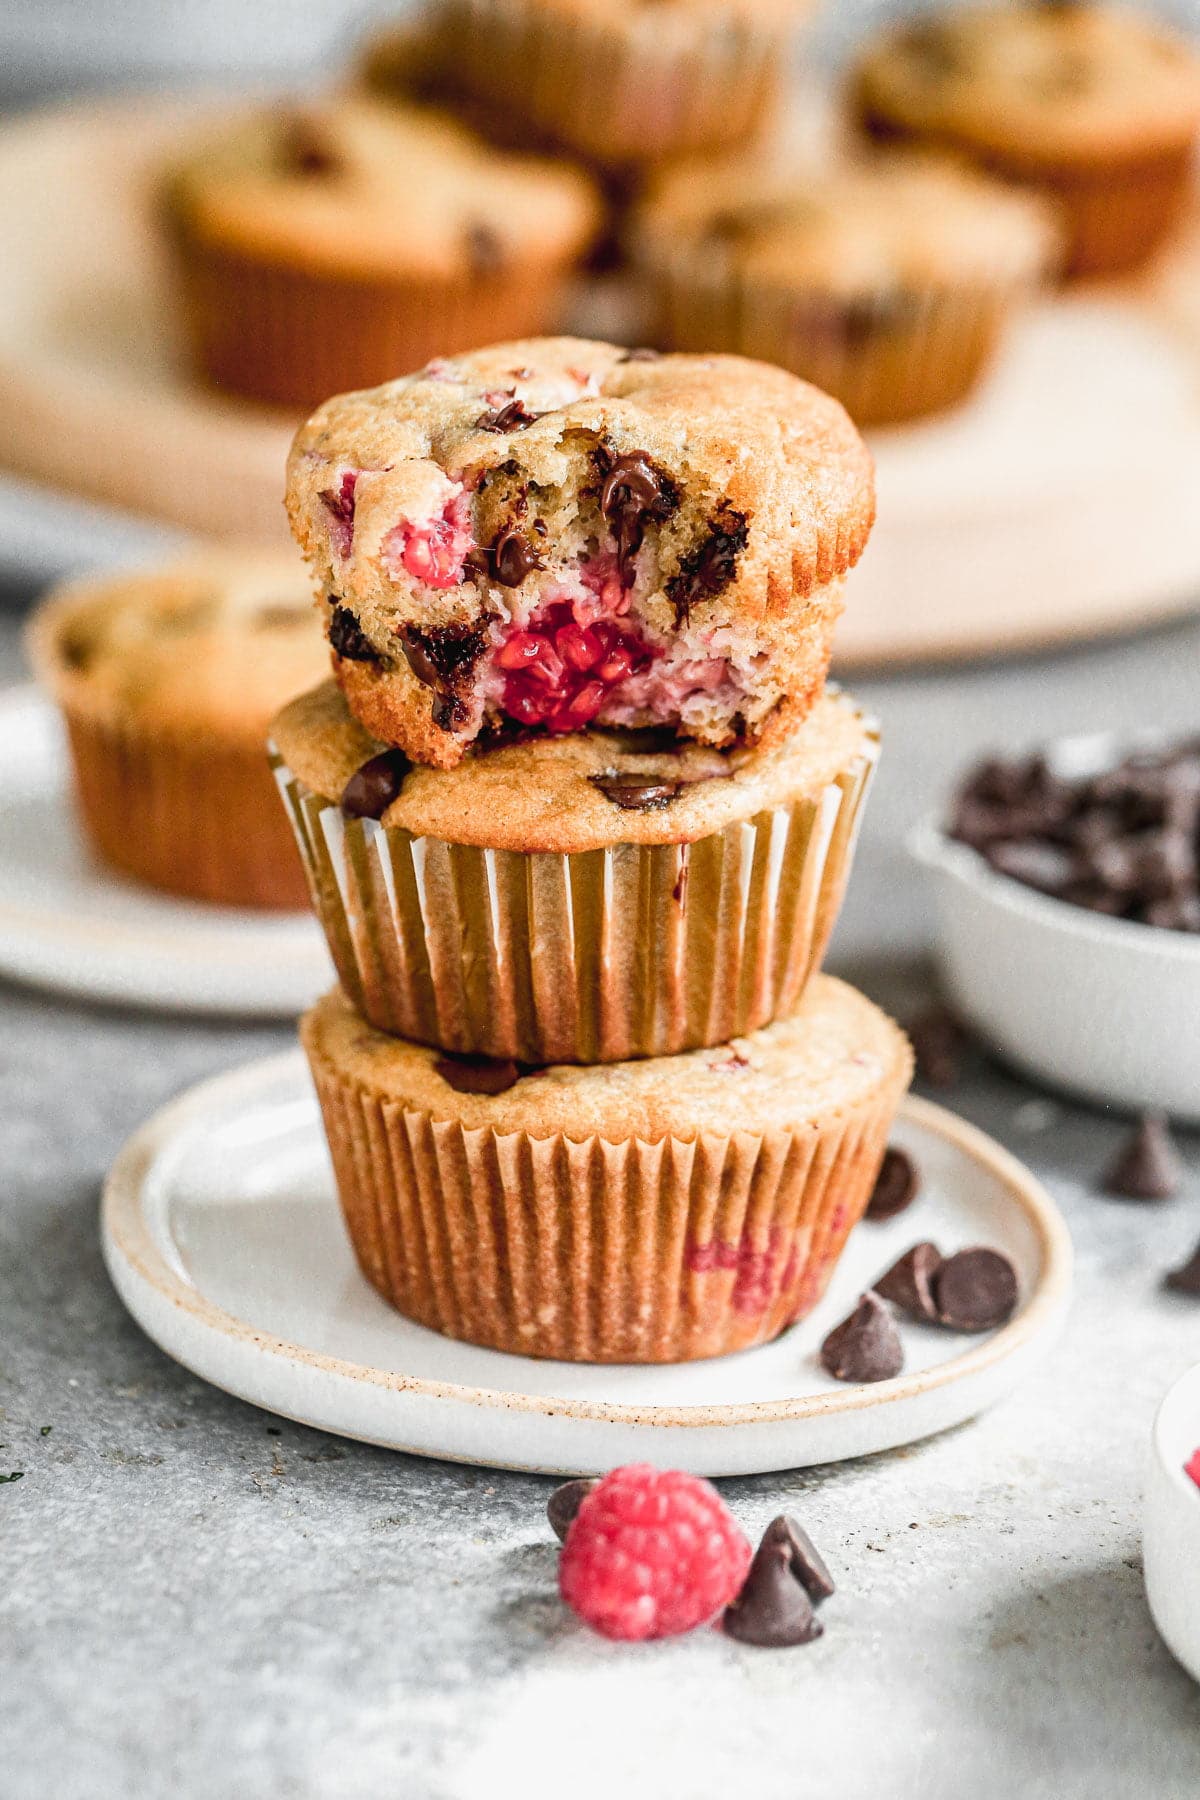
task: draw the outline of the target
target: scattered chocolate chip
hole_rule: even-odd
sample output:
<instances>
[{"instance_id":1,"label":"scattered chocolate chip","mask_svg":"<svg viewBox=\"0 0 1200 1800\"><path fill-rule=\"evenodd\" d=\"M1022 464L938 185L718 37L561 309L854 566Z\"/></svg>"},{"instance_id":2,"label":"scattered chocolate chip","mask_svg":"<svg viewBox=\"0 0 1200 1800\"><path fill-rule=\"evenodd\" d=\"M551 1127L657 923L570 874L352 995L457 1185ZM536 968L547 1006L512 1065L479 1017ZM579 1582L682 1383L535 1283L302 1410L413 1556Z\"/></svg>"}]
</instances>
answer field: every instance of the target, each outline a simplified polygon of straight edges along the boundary
<instances>
[{"instance_id":1,"label":"scattered chocolate chip","mask_svg":"<svg viewBox=\"0 0 1200 1800\"><path fill-rule=\"evenodd\" d=\"M919 1074L932 1086L945 1089L955 1086L960 1078L962 1054L968 1041L963 1027L948 1009L939 1004L928 1008L908 1024L907 1032L911 1042Z\"/></svg>"},{"instance_id":2,"label":"scattered chocolate chip","mask_svg":"<svg viewBox=\"0 0 1200 1800\"><path fill-rule=\"evenodd\" d=\"M518 586L533 571L543 566L534 548L524 536L513 527L505 527L492 544L490 556L492 577L501 585L512 588Z\"/></svg>"},{"instance_id":3,"label":"scattered chocolate chip","mask_svg":"<svg viewBox=\"0 0 1200 1800\"><path fill-rule=\"evenodd\" d=\"M502 406L490 409L481 414L475 422L476 428L494 433L506 434L535 422L543 415L527 411L522 400L515 397Z\"/></svg>"},{"instance_id":4,"label":"scattered chocolate chip","mask_svg":"<svg viewBox=\"0 0 1200 1800\"><path fill-rule=\"evenodd\" d=\"M507 1091L522 1077L523 1069L514 1060L476 1056L446 1056L436 1060L433 1066L436 1071L449 1086L462 1093L494 1096Z\"/></svg>"},{"instance_id":5,"label":"scattered chocolate chip","mask_svg":"<svg viewBox=\"0 0 1200 1800\"><path fill-rule=\"evenodd\" d=\"M399 795L412 765L399 749L388 749L369 759L350 778L343 792L341 803L342 812L351 817L378 820Z\"/></svg>"},{"instance_id":6,"label":"scattered chocolate chip","mask_svg":"<svg viewBox=\"0 0 1200 1800\"><path fill-rule=\"evenodd\" d=\"M1135 1200L1159 1200L1172 1197L1178 1191L1182 1181L1182 1169L1164 1115L1157 1113L1142 1115L1132 1134L1121 1147L1104 1178L1104 1191L1112 1195Z\"/></svg>"},{"instance_id":7,"label":"scattered chocolate chip","mask_svg":"<svg viewBox=\"0 0 1200 1800\"><path fill-rule=\"evenodd\" d=\"M944 1259L933 1242L924 1241L914 1245L897 1260L875 1284L875 1291L914 1319L928 1323L937 1322L939 1317L932 1282Z\"/></svg>"},{"instance_id":8,"label":"scattered chocolate chip","mask_svg":"<svg viewBox=\"0 0 1200 1800\"><path fill-rule=\"evenodd\" d=\"M743 1589L723 1614L722 1628L734 1640L760 1647L793 1647L814 1641L824 1630L814 1610L812 1593L798 1565L793 1532L804 1542L815 1561L804 1563L806 1572L823 1576L827 1586L817 1580L820 1598L834 1590L825 1565L799 1526L782 1515L768 1527L754 1555Z\"/></svg>"},{"instance_id":9,"label":"scattered chocolate chip","mask_svg":"<svg viewBox=\"0 0 1200 1800\"><path fill-rule=\"evenodd\" d=\"M351 610L341 605L334 605L328 629L329 643L337 655L344 660L367 663L379 663L383 660L365 635L357 618Z\"/></svg>"},{"instance_id":10,"label":"scattered chocolate chip","mask_svg":"<svg viewBox=\"0 0 1200 1800\"><path fill-rule=\"evenodd\" d=\"M984 1332L1005 1323L1015 1311L1019 1296L1017 1277L1012 1264L1001 1252L985 1247L971 1247L942 1260L932 1277L932 1289L939 1322L950 1329L971 1333Z\"/></svg>"},{"instance_id":11,"label":"scattered chocolate chip","mask_svg":"<svg viewBox=\"0 0 1200 1800\"><path fill-rule=\"evenodd\" d=\"M495 274L503 268L506 259L503 241L491 227L481 223L474 223L468 227L466 234L466 250L469 263L474 273L483 276Z\"/></svg>"},{"instance_id":12,"label":"scattered chocolate chip","mask_svg":"<svg viewBox=\"0 0 1200 1800\"><path fill-rule=\"evenodd\" d=\"M599 773L588 777L592 784L613 804L624 810L637 811L662 810L680 793L684 784L680 781L666 780L653 776L640 776L633 774Z\"/></svg>"},{"instance_id":13,"label":"scattered chocolate chip","mask_svg":"<svg viewBox=\"0 0 1200 1800\"><path fill-rule=\"evenodd\" d=\"M782 1543L787 1547L792 1572L805 1589L814 1604L818 1604L835 1593L835 1585L828 1567L807 1533L795 1518L789 1515L778 1515L767 1527L762 1543Z\"/></svg>"},{"instance_id":14,"label":"scattered chocolate chip","mask_svg":"<svg viewBox=\"0 0 1200 1800\"><path fill-rule=\"evenodd\" d=\"M747 516L727 506L722 506L711 523L708 534L696 547L681 558L678 572L667 583L666 592L675 609L677 627L687 622L693 606L721 591L734 576L738 557L748 541L749 529Z\"/></svg>"},{"instance_id":15,"label":"scattered chocolate chip","mask_svg":"<svg viewBox=\"0 0 1200 1800\"><path fill-rule=\"evenodd\" d=\"M903 1350L896 1326L884 1303L872 1289L863 1294L853 1312L827 1335L821 1347L820 1358L823 1367L834 1379L845 1382L870 1383L892 1378L903 1368Z\"/></svg>"},{"instance_id":16,"label":"scattered chocolate chip","mask_svg":"<svg viewBox=\"0 0 1200 1800\"><path fill-rule=\"evenodd\" d=\"M889 1146L886 1151L866 1211L866 1217L875 1220L889 1219L904 1211L914 1200L920 1188L920 1177L913 1159L904 1151L895 1146Z\"/></svg>"},{"instance_id":17,"label":"scattered chocolate chip","mask_svg":"<svg viewBox=\"0 0 1200 1800\"><path fill-rule=\"evenodd\" d=\"M578 1478L562 1484L551 1493L547 1502L547 1516L552 1529L560 1541L565 1541L569 1527L574 1519L582 1501L597 1485L596 1479Z\"/></svg>"},{"instance_id":18,"label":"scattered chocolate chip","mask_svg":"<svg viewBox=\"0 0 1200 1800\"><path fill-rule=\"evenodd\" d=\"M1179 1267L1168 1272L1164 1279L1164 1285L1172 1290L1200 1297L1200 1244L1198 1244L1188 1261Z\"/></svg>"},{"instance_id":19,"label":"scattered chocolate chip","mask_svg":"<svg viewBox=\"0 0 1200 1800\"><path fill-rule=\"evenodd\" d=\"M600 514L613 527L618 547L618 562L626 584L632 583L634 573L634 560L643 542L647 525L652 522L664 522L679 506L679 492L671 478L654 466L645 452L638 451L618 456L606 444L598 447L597 460L604 474L600 497Z\"/></svg>"}]
</instances>

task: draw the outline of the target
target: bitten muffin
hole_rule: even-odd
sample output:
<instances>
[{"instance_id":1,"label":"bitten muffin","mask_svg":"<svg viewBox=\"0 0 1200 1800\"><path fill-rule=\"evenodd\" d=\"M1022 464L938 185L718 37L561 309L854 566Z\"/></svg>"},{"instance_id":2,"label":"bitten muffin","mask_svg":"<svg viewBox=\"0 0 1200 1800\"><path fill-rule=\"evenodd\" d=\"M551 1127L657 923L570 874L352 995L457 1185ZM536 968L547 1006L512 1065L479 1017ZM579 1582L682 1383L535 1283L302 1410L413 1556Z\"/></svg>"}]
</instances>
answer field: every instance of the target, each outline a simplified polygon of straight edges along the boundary
<instances>
[{"instance_id":1,"label":"bitten muffin","mask_svg":"<svg viewBox=\"0 0 1200 1800\"><path fill-rule=\"evenodd\" d=\"M329 393L381 381L442 351L460 350L497 335L542 329L554 319L564 277L586 248L601 218L597 195L584 174L540 159L500 155L449 119L429 110L343 100L281 110L237 122L178 166L167 183L167 210L195 357L201 369L218 387L284 406L309 407Z\"/></svg>"},{"instance_id":2,"label":"bitten muffin","mask_svg":"<svg viewBox=\"0 0 1200 1800\"><path fill-rule=\"evenodd\" d=\"M877 137L954 147L1005 177L1031 184L1059 204L1068 236L1067 269L1077 274L1116 272L1138 266L1160 245L1186 202L1200 117L1200 55L1160 22L1122 9L1083 3L984 7L907 22L885 33L861 60L854 83L855 106L866 129Z\"/></svg>"},{"instance_id":3,"label":"bitten muffin","mask_svg":"<svg viewBox=\"0 0 1200 1800\"><path fill-rule=\"evenodd\" d=\"M865 1209L912 1066L908 1042L896 1026L851 987L820 975L794 1017L725 1045L681 1056L594 1067L563 1066L534 1070L454 1059L370 1029L339 991L325 998L302 1020L301 1037L313 1071L348 1233L366 1279L403 1314L447 1335L509 1352L583 1362L679 1362L726 1353L769 1340L810 1310L822 1293L849 1233Z\"/></svg>"},{"instance_id":4,"label":"bitten muffin","mask_svg":"<svg viewBox=\"0 0 1200 1800\"><path fill-rule=\"evenodd\" d=\"M794 1008L835 924L878 748L877 728L847 700L827 693L796 731L771 750L721 751L678 742L665 749L656 734L601 732L545 737L469 756L450 771L412 765L365 734L332 681L286 706L272 727L279 780L340 980L357 1009L378 1028L453 1050L531 1062L616 1060L722 1041Z\"/></svg>"},{"instance_id":5,"label":"bitten muffin","mask_svg":"<svg viewBox=\"0 0 1200 1800\"><path fill-rule=\"evenodd\" d=\"M301 908L307 899L304 873L279 805L264 747L267 723L282 702L320 677L329 663L309 585L297 558L212 552L158 571L126 574L72 584L51 597L34 617L27 642L36 673L62 709L68 731L81 819L95 852L111 867L150 885L182 896L246 907Z\"/></svg>"},{"instance_id":6,"label":"bitten muffin","mask_svg":"<svg viewBox=\"0 0 1200 1800\"><path fill-rule=\"evenodd\" d=\"M778 742L812 706L824 683L844 577L864 549L875 511L871 457L838 403L779 369L731 357L665 357L572 338L517 342L434 363L402 381L328 401L297 434L288 465L287 504L294 531L325 596L336 671L352 711L375 737L420 761L451 768L482 733L658 726L711 745Z\"/></svg>"},{"instance_id":7,"label":"bitten muffin","mask_svg":"<svg viewBox=\"0 0 1200 1800\"><path fill-rule=\"evenodd\" d=\"M660 340L676 351L724 350L776 361L836 396L860 426L911 418L956 403L975 386L1009 318L1052 261L1057 236L1047 207L996 182L935 158L892 157L807 177L783 170L742 165L688 166L664 177L636 219L631 239L656 312Z\"/></svg>"}]
</instances>

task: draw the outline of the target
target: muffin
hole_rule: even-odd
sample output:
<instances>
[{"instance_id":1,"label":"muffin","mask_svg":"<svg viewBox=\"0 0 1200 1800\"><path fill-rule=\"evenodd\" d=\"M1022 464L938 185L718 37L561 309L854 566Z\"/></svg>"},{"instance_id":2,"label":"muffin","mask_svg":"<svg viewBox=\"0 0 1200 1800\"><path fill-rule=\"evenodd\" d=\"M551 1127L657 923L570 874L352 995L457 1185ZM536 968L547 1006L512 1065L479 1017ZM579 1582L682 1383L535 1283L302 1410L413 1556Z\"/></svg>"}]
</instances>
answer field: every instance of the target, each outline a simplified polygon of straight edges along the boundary
<instances>
[{"instance_id":1,"label":"muffin","mask_svg":"<svg viewBox=\"0 0 1200 1800\"><path fill-rule=\"evenodd\" d=\"M870 455L840 405L782 370L732 357L663 357L574 338L509 343L448 360L369 392L338 396L319 409L297 435L288 464L287 505L294 531L325 597L335 669L353 713L374 737L419 761L451 768L472 744L512 733L658 727L711 746L779 743L814 704L825 679L844 577L864 549L875 512Z\"/></svg>"},{"instance_id":2,"label":"muffin","mask_svg":"<svg viewBox=\"0 0 1200 1800\"><path fill-rule=\"evenodd\" d=\"M35 672L64 712L81 818L95 853L115 869L149 885L189 898L255 908L302 908L307 900L306 879L278 801L264 747L267 723L284 700L314 683L329 668L309 583L297 558L212 552L164 569L77 582L54 595L35 614L28 641Z\"/></svg>"},{"instance_id":3,"label":"muffin","mask_svg":"<svg viewBox=\"0 0 1200 1800\"><path fill-rule=\"evenodd\" d=\"M1004 177L1033 186L1060 206L1067 238L1066 269L1075 274L1111 273L1136 268L1160 245L1180 214L1188 193L1200 114L1200 56L1160 22L1125 10L1085 4L1042 4L1017 8L990 6L907 22L883 34L861 59L854 82L855 109L867 130L878 138L953 147Z\"/></svg>"},{"instance_id":4,"label":"muffin","mask_svg":"<svg viewBox=\"0 0 1200 1800\"><path fill-rule=\"evenodd\" d=\"M583 173L541 160L500 155L451 120L427 109L387 106L367 100L341 100L284 109L239 121L179 165L167 182L166 205L195 359L205 375L220 388L279 405L307 409L332 392L369 385L417 365L438 351L457 351L497 335L542 329L553 320L565 278L599 225L598 197Z\"/></svg>"},{"instance_id":5,"label":"muffin","mask_svg":"<svg viewBox=\"0 0 1200 1800\"><path fill-rule=\"evenodd\" d=\"M768 751L717 751L692 744L663 745L653 734L600 732L537 738L467 757L451 771L411 765L363 732L332 682L287 705L272 727L278 777L339 977L353 1004L377 1028L458 1052L536 1063L621 1059L666 1054L730 1038L795 1007L833 929L878 748L877 730L848 700L828 693L790 737Z\"/></svg>"},{"instance_id":6,"label":"muffin","mask_svg":"<svg viewBox=\"0 0 1200 1800\"><path fill-rule=\"evenodd\" d=\"M302 1020L301 1037L315 1080L347 1229L363 1272L379 1293L408 1317L449 1336L508 1352L582 1362L678 1362L722 1354L769 1340L813 1307L869 1198L896 1108L911 1075L911 1052L901 1031L854 989L820 975L793 1017L725 1045L674 1057L592 1067L569 1065L532 1070L452 1058L369 1028L339 991L323 999Z\"/></svg>"},{"instance_id":7,"label":"muffin","mask_svg":"<svg viewBox=\"0 0 1200 1800\"><path fill-rule=\"evenodd\" d=\"M723 350L776 362L836 396L860 426L904 420L947 407L965 397L983 372L1012 313L1051 263L1057 240L1047 207L988 178L930 157L893 157L812 176L742 165L686 166L664 177L645 202L632 229L633 252L644 273L661 341L678 351Z\"/></svg>"}]
</instances>

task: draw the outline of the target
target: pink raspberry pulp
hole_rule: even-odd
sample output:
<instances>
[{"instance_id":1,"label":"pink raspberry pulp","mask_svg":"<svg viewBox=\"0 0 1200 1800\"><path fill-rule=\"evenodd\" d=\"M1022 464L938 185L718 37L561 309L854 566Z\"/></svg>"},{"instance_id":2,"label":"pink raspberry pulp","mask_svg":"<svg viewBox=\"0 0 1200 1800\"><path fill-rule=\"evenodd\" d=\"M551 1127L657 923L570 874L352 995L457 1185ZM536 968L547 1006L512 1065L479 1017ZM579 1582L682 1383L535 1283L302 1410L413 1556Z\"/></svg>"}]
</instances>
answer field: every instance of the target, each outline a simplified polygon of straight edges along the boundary
<instances>
[{"instance_id":1,"label":"pink raspberry pulp","mask_svg":"<svg viewBox=\"0 0 1200 1800\"><path fill-rule=\"evenodd\" d=\"M688 1474L635 1463L612 1471L585 1497L569 1529L559 1563L559 1591L567 1605L599 1633L614 1639L632 1641L676 1635L707 1622L734 1599L744 1583L751 1559L751 1547L711 1483Z\"/></svg>"},{"instance_id":2,"label":"pink raspberry pulp","mask_svg":"<svg viewBox=\"0 0 1200 1800\"><path fill-rule=\"evenodd\" d=\"M387 534L380 548L384 564L394 578L402 567L413 579L435 589L442 590L457 586L462 579L466 556L474 547L471 525L471 503L468 494L460 493L449 500L441 515L421 525L403 518Z\"/></svg>"}]
</instances>

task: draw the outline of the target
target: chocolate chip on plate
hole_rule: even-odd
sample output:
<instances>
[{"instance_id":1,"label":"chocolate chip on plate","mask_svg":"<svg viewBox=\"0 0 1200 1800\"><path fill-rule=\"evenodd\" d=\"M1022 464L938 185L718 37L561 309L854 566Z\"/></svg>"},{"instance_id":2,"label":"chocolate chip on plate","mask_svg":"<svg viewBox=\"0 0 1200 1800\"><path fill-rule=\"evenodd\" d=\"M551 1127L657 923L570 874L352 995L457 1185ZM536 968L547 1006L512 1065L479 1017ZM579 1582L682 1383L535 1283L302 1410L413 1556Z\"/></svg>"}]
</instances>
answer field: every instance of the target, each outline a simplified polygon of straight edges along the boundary
<instances>
[{"instance_id":1,"label":"chocolate chip on plate","mask_svg":"<svg viewBox=\"0 0 1200 1800\"><path fill-rule=\"evenodd\" d=\"M834 1588L822 1559L797 1523L782 1515L769 1525L756 1551L741 1592L726 1610L721 1623L726 1634L741 1642L760 1647L791 1647L811 1642L822 1634L823 1628L814 1610L813 1598L825 1598ZM807 1548L805 1567L818 1588L815 1595L797 1560L797 1539Z\"/></svg>"},{"instance_id":2,"label":"chocolate chip on plate","mask_svg":"<svg viewBox=\"0 0 1200 1800\"><path fill-rule=\"evenodd\" d=\"M890 1219L905 1210L912 1202L919 1191L920 1177L913 1159L904 1151L895 1146L889 1146L886 1151L866 1211L866 1217L875 1220Z\"/></svg>"},{"instance_id":3,"label":"chocolate chip on plate","mask_svg":"<svg viewBox=\"0 0 1200 1800\"><path fill-rule=\"evenodd\" d=\"M588 777L593 785L613 804L624 810L637 811L660 810L679 794L684 784L678 781L634 774L600 773Z\"/></svg>"},{"instance_id":4,"label":"chocolate chip on plate","mask_svg":"<svg viewBox=\"0 0 1200 1800\"><path fill-rule=\"evenodd\" d=\"M1182 1179L1181 1166L1164 1116L1156 1113L1142 1115L1132 1134L1121 1147L1105 1175L1103 1184L1105 1192L1118 1197L1141 1200L1158 1200L1172 1197L1179 1189Z\"/></svg>"},{"instance_id":5,"label":"chocolate chip on plate","mask_svg":"<svg viewBox=\"0 0 1200 1800\"><path fill-rule=\"evenodd\" d=\"M359 767L346 784L341 801L342 812L351 817L378 820L399 795L412 765L399 749L388 749L374 756Z\"/></svg>"},{"instance_id":6,"label":"chocolate chip on plate","mask_svg":"<svg viewBox=\"0 0 1200 1800\"><path fill-rule=\"evenodd\" d=\"M1195 1296L1200 1296L1200 1244L1197 1245L1190 1258L1181 1266L1168 1272L1164 1278L1164 1285L1173 1290Z\"/></svg>"},{"instance_id":7,"label":"chocolate chip on plate","mask_svg":"<svg viewBox=\"0 0 1200 1800\"><path fill-rule=\"evenodd\" d=\"M933 1242L925 1241L913 1245L874 1283L875 1291L914 1319L929 1323L937 1323L939 1315L933 1292L933 1280L944 1259Z\"/></svg>"},{"instance_id":8,"label":"chocolate chip on plate","mask_svg":"<svg viewBox=\"0 0 1200 1800\"><path fill-rule=\"evenodd\" d=\"M950 1329L968 1333L988 1331L1006 1322L1016 1309L1020 1291L1012 1263L1001 1252L985 1247L970 1247L944 1259L933 1275L931 1284L939 1322Z\"/></svg>"},{"instance_id":9,"label":"chocolate chip on plate","mask_svg":"<svg viewBox=\"0 0 1200 1800\"><path fill-rule=\"evenodd\" d=\"M436 1060L433 1066L436 1071L449 1086L461 1093L493 1096L504 1092L516 1084L524 1072L518 1063L510 1059L501 1059L482 1056L446 1056Z\"/></svg>"},{"instance_id":10,"label":"chocolate chip on plate","mask_svg":"<svg viewBox=\"0 0 1200 1800\"><path fill-rule=\"evenodd\" d=\"M549 1496L546 1509L548 1521L559 1540L565 1542L568 1530L584 1497L598 1485L595 1479L577 1478L560 1485Z\"/></svg>"},{"instance_id":11,"label":"chocolate chip on plate","mask_svg":"<svg viewBox=\"0 0 1200 1800\"><path fill-rule=\"evenodd\" d=\"M903 1351L897 1328L885 1304L873 1290L866 1290L851 1314L828 1334L821 1347L820 1358L823 1367L836 1381L870 1383L894 1377L903 1368Z\"/></svg>"}]
</instances>

